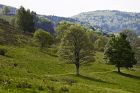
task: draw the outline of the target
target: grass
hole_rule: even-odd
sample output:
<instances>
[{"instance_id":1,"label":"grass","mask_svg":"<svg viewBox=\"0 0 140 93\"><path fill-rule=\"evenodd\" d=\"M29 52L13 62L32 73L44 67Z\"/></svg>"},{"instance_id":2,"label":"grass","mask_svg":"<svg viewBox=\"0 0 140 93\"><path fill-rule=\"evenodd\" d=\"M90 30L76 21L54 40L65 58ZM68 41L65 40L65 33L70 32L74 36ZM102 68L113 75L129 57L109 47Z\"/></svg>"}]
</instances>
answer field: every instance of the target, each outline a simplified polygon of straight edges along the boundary
<instances>
[{"instance_id":1,"label":"grass","mask_svg":"<svg viewBox=\"0 0 140 93\"><path fill-rule=\"evenodd\" d=\"M111 65L108 65L104 64L103 59L103 53L99 52L96 53L96 61L89 64L83 64L80 69L81 76L76 76L75 73L75 69L74 65L70 64L67 64L62 61L56 56L52 55L51 51L49 49L48 51L48 55L47 52L41 52L38 48L34 47L24 47L4 46L0 46L0 48L3 48L8 50L8 51L5 56L0 56L0 93L140 93L140 67L136 67L131 70L127 70L123 68L121 69L123 73L117 73L115 67Z\"/></svg>"},{"instance_id":2,"label":"grass","mask_svg":"<svg viewBox=\"0 0 140 93\"><path fill-rule=\"evenodd\" d=\"M10 16L4 15L0 13L0 18L5 20L9 22L10 22L13 17L14 19L14 16Z\"/></svg>"}]
</instances>

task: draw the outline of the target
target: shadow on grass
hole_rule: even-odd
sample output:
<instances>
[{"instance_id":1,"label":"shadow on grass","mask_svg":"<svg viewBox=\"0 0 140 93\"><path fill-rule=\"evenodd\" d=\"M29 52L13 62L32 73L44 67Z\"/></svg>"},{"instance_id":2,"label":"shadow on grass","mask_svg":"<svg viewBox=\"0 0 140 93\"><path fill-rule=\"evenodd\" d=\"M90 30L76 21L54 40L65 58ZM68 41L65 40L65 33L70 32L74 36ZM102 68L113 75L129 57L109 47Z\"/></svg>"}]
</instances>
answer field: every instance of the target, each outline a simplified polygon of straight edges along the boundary
<instances>
[{"instance_id":1,"label":"shadow on grass","mask_svg":"<svg viewBox=\"0 0 140 93\"><path fill-rule=\"evenodd\" d=\"M14 58L12 56L6 55L4 56L8 58Z\"/></svg>"},{"instance_id":2,"label":"shadow on grass","mask_svg":"<svg viewBox=\"0 0 140 93\"><path fill-rule=\"evenodd\" d=\"M116 72L114 72L118 74L126 77L135 79L140 80L140 77L139 76L135 76L130 74L119 72L121 73Z\"/></svg>"},{"instance_id":3,"label":"shadow on grass","mask_svg":"<svg viewBox=\"0 0 140 93\"><path fill-rule=\"evenodd\" d=\"M102 83L114 84L113 83L107 82L100 79L97 79L90 77L82 75L77 76L80 77L80 78L92 81L94 81Z\"/></svg>"},{"instance_id":4,"label":"shadow on grass","mask_svg":"<svg viewBox=\"0 0 140 93\"><path fill-rule=\"evenodd\" d=\"M48 54L49 56L58 57L58 55L50 52L51 51L49 51L45 49L43 51L43 49L39 51L45 54Z\"/></svg>"}]
</instances>

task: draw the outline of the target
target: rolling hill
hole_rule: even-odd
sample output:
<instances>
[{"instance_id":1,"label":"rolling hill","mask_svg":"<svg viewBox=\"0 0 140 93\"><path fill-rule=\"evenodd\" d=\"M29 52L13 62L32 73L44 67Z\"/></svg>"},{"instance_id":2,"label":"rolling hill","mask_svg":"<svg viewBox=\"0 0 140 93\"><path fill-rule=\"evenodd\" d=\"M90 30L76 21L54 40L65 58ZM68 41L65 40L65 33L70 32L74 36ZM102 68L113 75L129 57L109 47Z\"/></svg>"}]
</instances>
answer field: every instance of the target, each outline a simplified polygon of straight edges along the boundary
<instances>
[{"instance_id":1,"label":"rolling hill","mask_svg":"<svg viewBox=\"0 0 140 93\"><path fill-rule=\"evenodd\" d=\"M95 11L81 13L79 14L68 18L66 17L53 16L45 15L39 15L38 13L38 16L40 16L44 18L45 19L47 19L52 22L52 24L54 27L55 28L58 22L63 21L63 20L73 22L86 26L91 27L95 29L99 29L103 31L104 32L109 33L123 31L121 30L127 29L134 30L139 36L140 34L140 13L125 12L121 11L113 10L112 11L108 10L99 10ZM12 7L9 7L12 9L10 9L12 14L13 16L15 12L13 12L11 11L16 11L16 8ZM4 5L1 5L0 3L0 11ZM38 26L41 27L43 28L46 29L45 25L42 27L43 26ZM44 24L45 24L46 23L42 23ZM47 27L47 22L46 25ZM39 25L41 25L40 23Z\"/></svg>"},{"instance_id":2,"label":"rolling hill","mask_svg":"<svg viewBox=\"0 0 140 93\"><path fill-rule=\"evenodd\" d=\"M103 11L97 11L87 12L81 13L72 17L73 18L79 20L83 22L89 23L92 26L97 26L101 27L102 30L106 32L116 32L126 29L130 29L136 31L139 35L140 33L140 13L137 13L125 12L113 10L114 11L105 10L101 10Z\"/></svg>"},{"instance_id":3,"label":"rolling hill","mask_svg":"<svg viewBox=\"0 0 140 93\"><path fill-rule=\"evenodd\" d=\"M18 32L16 28L12 25L10 25L8 21L10 21L11 17L14 17L14 15L5 15L0 17L0 53L0 93L140 93L140 66L135 65L134 68L129 69L121 68L121 73L118 73L116 67L113 65L106 64L104 61L104 55L103 51L94 51L95 60L90 62L86 64L80 64L80 76L75 75L75 68L74 64L70 64L65 62L59 57L58 53L60 45L55 43L54 41L53 45L47 48L40 49L36 44L35 40L32 34L27 34ZM82 23L84 25L90 24L87 22L77 21L81 19L60 17L54 16L48 16L38 15L39 20L37 18L38 25L35 26L41 27L45 29L44 27L49 28L48 26L55 27L59 21L64 20ZM3 42L7 40L9 42ZM6 21L3 19L8 19ZM13 40L15 43L14 45Z\"/></svg>"},{"instance_id":4,"label":"rolling hill","mask_svg":"<svg viewBox=\"0 0 140 93\"><path fill-rule=\"evenodd\" d=\"M103 61L103 53L99 52L96 53L96 61L92 63L86 65L82 65L81 68L81 75L76 77L75 73L75 69L74 65L70 64L67 64L62 61L57 57L55 52L50 49L46 52L42 52L36 47L32 47L28 46L24 47L4 46L0 46L0 48L3 48L8 50L8 51L5 56L0 56L0 93L139 93L140 91L140 72L139 74L140 69L139 67L135 67L134 69L130 71L125 69L121 69L123 73L117 73L115 67L111 65L104 64Z\"/></svg>"}]
</instances>

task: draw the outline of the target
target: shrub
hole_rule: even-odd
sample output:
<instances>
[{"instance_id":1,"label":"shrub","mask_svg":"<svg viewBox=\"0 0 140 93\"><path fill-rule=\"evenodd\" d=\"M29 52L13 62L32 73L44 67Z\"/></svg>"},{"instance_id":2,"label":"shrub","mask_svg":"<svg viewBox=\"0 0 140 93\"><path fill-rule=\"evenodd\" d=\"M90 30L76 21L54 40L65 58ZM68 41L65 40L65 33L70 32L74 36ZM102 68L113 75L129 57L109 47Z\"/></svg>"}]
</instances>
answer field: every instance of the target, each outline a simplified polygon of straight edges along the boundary
<instances>
[{"instance_id":1,"label":"shrub","mask_svg":"<svg viewBox=\"0 0 140 93\"><path fill-rule=\"evenodd\" d=\"M67 84L72 85L74 83L76 83L76 81L72 79L68 79L66 78L62 80L65 81Z\"/></svg>"},{"instance_id":2,"label":"shrub","mask_svg":"<svg viewBox=\"0 0 140 93\"><path fill-rule=\"evenodd\" d=\"M22 82L20 83L15 87L20 88L31 88L32 86L32 85L26 82Z\"/></svg>"},{"instance_id":3,"label":"shrub","mask_svg":"<svg viewBox=\"0 0 140 93\"><path fill-rule=\"evenodd\" d=\"M57 48L48 48L47 52L46 53L51 56L56 57L58 57L57 52Z\"/></svg>"},{"instance_id":4,"label":"shrub","mask_svg":"<svg viewBox=\"0 0 140 93\"><path fill-rule=\"evenodd\" d=\"M47 86L49 92L50 91L55 91L54 87L52 86Z\"/></svg>"},{"instance_id":5,"label":"shrub","mask_svg":"<svg viewBox=\"0 0 140 93\"><path fill-rule=\"evenodd\" d=\"M6 56L5 55L7 51L6 49L0 49L0 55Z\"/></svg>"},{"instance_id":6,"label":"shrub","mask_svg":"<svg viewBox=\"0 0 140 93\"><path fill-rule=\"evenodd\" d=\"M18 65L18 63L15 63L14 62L13 67L17 67Z\"/></svg>"},{"instance_id":7,"label":"shrub","mask_svg":"<svg viewBox=\"0 0 140 93\"><path fill-rule=\"evenodd\" d=\"M62 88L61 86L61 91L66 92L70 91L69 90L68 86L63 86Z\"/></svg>"},{"instance_id":8,"label":"shrub","mask_svg":"<svg viewBox=\"0 0 140 93\"><path fill-rule=\"evenodd\" d=\"M41 49L45 48L43 47L48 47L52 42L52 36L51 36L49 32L48 34L48 32L41 29L38 29L34 34L34 38L36 42L37 42Z\"/></svg>"},{"instance_id":9,"label":"shrub","mask_svg":"<svg viewBox=\"0 0 140 93\"><path fill-rule=\"evenodd\" d=\"M44 89L44 87L43 86L39 86L38 89L38 90L43 91Z\"/></svg>"}]
</instances>

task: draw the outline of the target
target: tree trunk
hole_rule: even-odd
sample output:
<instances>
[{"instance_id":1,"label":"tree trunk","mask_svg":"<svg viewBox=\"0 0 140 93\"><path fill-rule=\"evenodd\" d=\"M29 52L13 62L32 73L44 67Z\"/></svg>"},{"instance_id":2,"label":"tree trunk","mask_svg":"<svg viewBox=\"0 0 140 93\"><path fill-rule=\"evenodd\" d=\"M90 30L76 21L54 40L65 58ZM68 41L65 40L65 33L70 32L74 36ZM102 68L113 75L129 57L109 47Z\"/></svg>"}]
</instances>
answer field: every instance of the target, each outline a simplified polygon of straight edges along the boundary
<instances>
[{"instance_id":1,"label":"tree trunk","mask_svg":"<svg viewBox=\"0 0 140 93\"><path fill-rule=\"evenodd\" d=\"M121 65L120 67L120 61L119 63L118 61L116 66L118 70L118 73L122 72L120 70Z\"/></svg>"},{"instance_id":2,"label":"tree trunk","mask_svg":"<svg viewBox=\"0 0 140 93\"><path fill-rule=\"evenodd\" d=\"M76 75L79 76L80 75L80 71L79 70L80 64L78 62L76 65L75 63L76 69Z\"/></svg>"},{"instance_id":3,"label":"tree trunk","mask_svg":"<svg viewBox=\"0 0 140 93\"><path fill-rule=\"evenodd\" d=\"M118 68L118 73L120 73L120 66L116 67Z\"/></svg>"},{"instance_id":4,"label":"tree trunk","mask_svg":"<svg viewBox=\"0 0 140 93\"><path fill-rule=\"evenodd\" d=\"M45 44L41 43L41 49L43 49L44 45Z\"/></svg>"}]
</instances>

